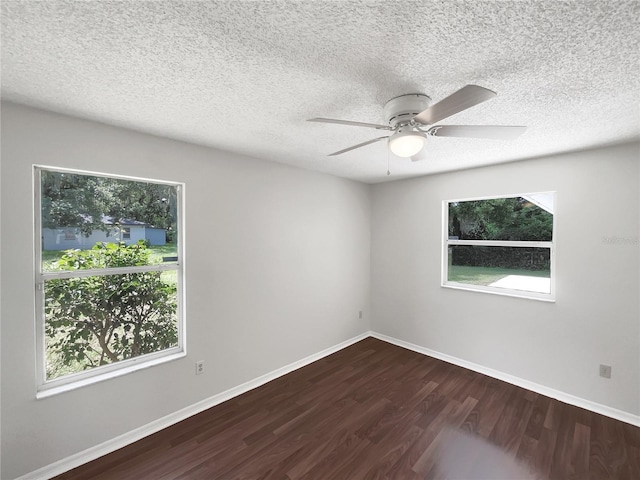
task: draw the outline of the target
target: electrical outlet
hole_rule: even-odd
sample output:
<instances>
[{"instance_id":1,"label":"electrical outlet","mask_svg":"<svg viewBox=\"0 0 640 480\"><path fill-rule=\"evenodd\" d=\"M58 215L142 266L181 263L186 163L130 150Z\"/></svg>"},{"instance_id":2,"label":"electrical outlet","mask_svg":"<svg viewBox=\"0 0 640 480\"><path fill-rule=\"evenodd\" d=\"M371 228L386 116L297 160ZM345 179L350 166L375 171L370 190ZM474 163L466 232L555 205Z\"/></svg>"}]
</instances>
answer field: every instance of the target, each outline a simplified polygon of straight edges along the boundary
<instances>
[{"instance_id":1,"label":"electrical outlet","mask_svg":"<svg viewBox=\"0 0 640 480\"><path fill-rule=\"evenodd\" d=\"M204 373L204 361L198 361L195 363L196 371L196 375L199 375Z\"/></svg>"},{"instance_id":2,"label":"electrical outlet","mask_svg":"<svg viewBox=\"0 0 640 480\"><path fill-rule=\"evenodd\" d=\"M361 309L359 312L359 319L362 319L363 317L363 312Z\"/></svg>"},{"instance_id":3,"label":"electrical outlet","mask_svg":"<svg viewBox=\"0 0 640 480\"><path fill-rule=\"evenodd\" d=\"M607 379L611 378L611 371L612 367L610 366L601 364L599 367L599 372L600 376Z\"/></svg>"}]
</instances>

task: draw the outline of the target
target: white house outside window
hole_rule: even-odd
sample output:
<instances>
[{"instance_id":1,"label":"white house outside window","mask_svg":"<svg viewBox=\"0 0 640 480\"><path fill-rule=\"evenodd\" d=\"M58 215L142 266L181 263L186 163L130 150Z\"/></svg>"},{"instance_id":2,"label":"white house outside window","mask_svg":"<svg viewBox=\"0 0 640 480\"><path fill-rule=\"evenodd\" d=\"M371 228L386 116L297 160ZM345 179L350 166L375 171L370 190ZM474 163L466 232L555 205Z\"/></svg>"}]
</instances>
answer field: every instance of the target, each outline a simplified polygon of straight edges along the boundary
<instances>
[{"instance_id":1,"label":"white house outside window","mask_svg":"<svg viewBox=\"0 0 640 480\"><path fill-rule=\"evenodd\" d=\"M554 228L555 192L543 192L501 197L444 201L443 206L443 230L442 285L446 287L546 300L555 300Z\"/></svg>"},{"instance_id":2,"label":"white house outside window","mask_svg":"<svg viewBox=\"0 0 640 480\"><path fill-rule=\"evenodd\" d=\"M169 360L184 355L182 220L182 184L130 178L44 167L34 167L35 191L36 269L35 276L39 396L44 396ZM114 223L133 225L122 228L122 238L112 235ZM76 232L74 235L59 235L60 230ZM133 227L137 234L132 238Z\"/></svg>"}]
</instances>

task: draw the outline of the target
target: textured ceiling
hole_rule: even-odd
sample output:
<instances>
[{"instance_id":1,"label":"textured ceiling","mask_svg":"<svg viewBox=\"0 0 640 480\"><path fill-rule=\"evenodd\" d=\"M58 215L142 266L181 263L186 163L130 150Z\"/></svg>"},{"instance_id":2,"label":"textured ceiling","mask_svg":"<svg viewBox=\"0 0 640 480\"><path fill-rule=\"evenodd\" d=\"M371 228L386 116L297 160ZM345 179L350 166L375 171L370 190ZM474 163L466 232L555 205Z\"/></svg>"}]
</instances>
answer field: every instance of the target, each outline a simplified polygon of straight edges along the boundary
<instances>
[{"instance_id":1,"label":"textured ceiling","mask_svg":"<svg viewBox=\"0 0 640 480\"><path fill-rule=\"evenodd\" d=\"M22 1L2 0L2 98L21 103L371 183L634 140L640 136L640 1L401 1L196 1L116 2ZM516 141L429 138L429 159L417 163L388 154L384 141L332 158L325 154L381 135L377 130L305 122L308 118L320 116L384 124L382 105L390 98L407 93L425 93L436 101L467 84L481 85L498 92L498 97L439 123L527 125L529 130ZM386 176L388 161L392 176Z\"/></svg>"}]
</instances>

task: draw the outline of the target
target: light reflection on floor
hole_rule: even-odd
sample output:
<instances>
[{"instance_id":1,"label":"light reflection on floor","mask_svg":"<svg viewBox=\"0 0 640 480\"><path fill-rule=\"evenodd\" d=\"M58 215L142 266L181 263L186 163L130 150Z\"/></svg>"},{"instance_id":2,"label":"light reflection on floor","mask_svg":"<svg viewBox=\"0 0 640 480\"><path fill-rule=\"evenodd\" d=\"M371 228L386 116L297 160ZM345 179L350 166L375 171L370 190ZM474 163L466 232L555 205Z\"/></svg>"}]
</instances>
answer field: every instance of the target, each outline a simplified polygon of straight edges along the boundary
<instances>
[{"instance_id":1,"label":"light reflection on floor","mask_svg":"<svg viewBox=\"0 0 640 480\"><path fill-rule=\"evenodd\" d=\"M521 463L514 459L512 453L505 453L502 449L483 438L460 430L443 429L434 441L437 445L432 456L435 462L428 477L436 479L475 480L546 480L545 476L536 473L527 465Z\"/></svg>"}]
</instances>

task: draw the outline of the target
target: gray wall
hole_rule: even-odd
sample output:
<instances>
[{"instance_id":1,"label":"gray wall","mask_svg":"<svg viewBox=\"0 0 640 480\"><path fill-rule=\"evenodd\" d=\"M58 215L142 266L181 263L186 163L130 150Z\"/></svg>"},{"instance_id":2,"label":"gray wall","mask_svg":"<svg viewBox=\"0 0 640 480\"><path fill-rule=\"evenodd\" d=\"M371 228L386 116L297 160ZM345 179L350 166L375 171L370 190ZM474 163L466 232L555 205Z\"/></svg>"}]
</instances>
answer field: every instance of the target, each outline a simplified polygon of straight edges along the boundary
<instances>
[{"instance_id":1,"label":"gray wall","mask_svg":"<svg viewBox=\"0 0 640 480\"><path fill-rule=\"evenodd\" d=\"M398 339L636 415L640 414L639 216L639 144L625 145L377 185L372 190L372 330ZM442 201L451 199L534 192L556 190L556 303L551 303L450 289L441 287ZM612 365L612 379L599 378L599 363Z\"/></svg>"},{"instance_id":2,"label":"gray wall","mask_svg":"<svg viewBox=\"0 0 640 480\"><path fill-rule=\"evenodd\" d=\"M370 188L351 181L181 143L10 104L2 105L2 398L2 479L14 478L129 431L223 391L368 331L370 279ZM186 265L187 357L45 399L36 400L35 367L33 241L33 210L32 163L186 183ZM195 377L194 361L205 360L206 374ZM364 310L364 319L358 319L358 310Z\"/></svg>"}]
</instances>

